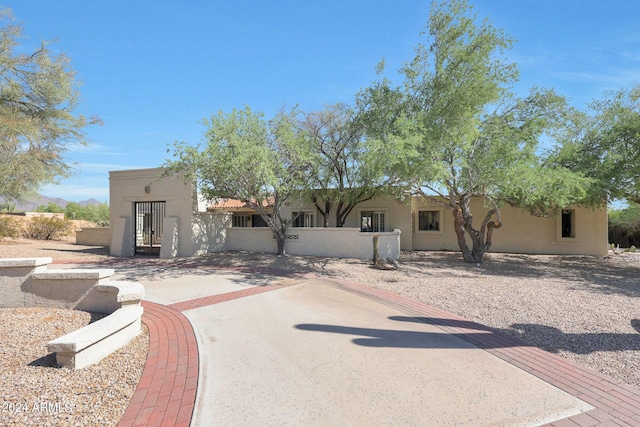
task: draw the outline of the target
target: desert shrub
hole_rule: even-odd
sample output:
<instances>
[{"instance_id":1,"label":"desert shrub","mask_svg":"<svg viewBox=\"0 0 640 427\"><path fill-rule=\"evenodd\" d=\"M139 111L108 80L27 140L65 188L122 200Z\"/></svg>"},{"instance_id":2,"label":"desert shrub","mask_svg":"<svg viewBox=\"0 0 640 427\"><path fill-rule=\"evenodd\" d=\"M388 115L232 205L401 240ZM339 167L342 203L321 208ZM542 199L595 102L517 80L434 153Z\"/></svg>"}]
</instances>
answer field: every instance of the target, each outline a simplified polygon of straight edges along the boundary
<instances>
[{"instance_id":1,"label":"desert shrub","mask_svg":"<svg viewBox=\"0 0 640 427\"><path fill-rule=\"evenodd\" d=\"M640 204L630 203L628 206L622 209L611 209L609 212L609 230L608 232L609 242L622 248L628 248L632 246L640 247Z\"/></svg>"},{"instance_id":2,"label":"desert shrub","mask_svg":"<svg viewBox=\"0 0 640 427\"><path fill-rule=\"evenodd\" d=\"M12 218L3 214L0 218L0 239L7 238L17 238L19 235L19 231L20 229L18 223Z\"/></svg>"},{"instance_id":3,"label":"desert shrub","mask_svg":"<svg viewBox=\"0 0 640 427\"><path fill-rule=\"evenodd\" d=\"M609 226L609 242L618 245L622 248L627 248L631 246L640 246L640 222L635 223L628 223Z\"/></svg>"},{"instance_id":4,"label":"desert shrub","mask_svg":"<svg viewBox=\"0 0 640 427\"><path fill-rule=\"evenodd\" d=\"M49 240L59 239L70 234L73 229L73 226L71 222L67 220L55 217L49 218L42 216L34 217L27 223L23 231L23 236L30 239Z\"/></svg>"}]
</instances>

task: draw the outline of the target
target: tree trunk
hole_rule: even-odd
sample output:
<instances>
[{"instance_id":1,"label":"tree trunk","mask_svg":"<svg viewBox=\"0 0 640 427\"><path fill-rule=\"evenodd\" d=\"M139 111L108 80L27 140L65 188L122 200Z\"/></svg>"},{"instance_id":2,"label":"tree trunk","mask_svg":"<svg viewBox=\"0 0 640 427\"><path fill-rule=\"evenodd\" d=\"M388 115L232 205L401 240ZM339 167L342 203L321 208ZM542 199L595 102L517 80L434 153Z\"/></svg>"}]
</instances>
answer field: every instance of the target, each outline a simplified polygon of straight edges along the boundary
<instances>
[{"instance_id":1,"label":"tree trunk","mask_svg":"<svg viewBox=\"0 0 640 427\"><path fill-rule=\"evenodd\" d=\"M313 195L312 200L317 210L323 218L323 227L328 228L330 224L330 213L332 205L332 200L324 200L324 209L321 208L317 197Z\"/></svg>"},{"instance_id":2,"label":"tree trunk","mask_svg":"<svg viewBox=\"0 0 640 427\"><path fill-rule=\"evenodd\" d=\"M286 255L285 248L285 242L286 240L284 235L274 234L275 238L277 242L277 252L279 256L284 256Z\"/></svg>"},{"instance_id":3,"label":"tree trunk","mask_svg":"<svg viewBox=\"0 0 640 427\"><path fill-rule=\"evenodd\" d=\"M464 258L465 262L481 264L484 255L491 248L493 230L502 226L500 219L491 222L491 218L496 211L491 209L487 214L479 231L474 229L472 225L473 217L463 199L460 208L453 212L454 218L454 225L458 243ZM472 247L470 250L466 239L467 234L472 241Z\"/></svg>"},{"instance_id":4,"label":"tree trunk","mask_svg":"<svg viewBox=\"0 0 640 427\"><path fill-rule=\"evenodd\" d=\"M466 239L466 232L467 234L466 225L468 219L466 219L461 208L459 208L453 212L454 222L454 227L458 244L463 256L464 261L470 263L477 263L481 262L481 257L478 260L476 256L477 252L476 242L472 238L473 244L473 250L469 249Z\"/></svg>"},{"instance_id":5,"label":"tree trunk","mask_svg":"<svg viewBox=\"0 0 640 427\"><path fill-rule=\"evenodd\" d=\"M330 225L330 214L331 213L327 212L323 214L323 226L324 228L328 228Z\"/></svg>"}]
</instances>

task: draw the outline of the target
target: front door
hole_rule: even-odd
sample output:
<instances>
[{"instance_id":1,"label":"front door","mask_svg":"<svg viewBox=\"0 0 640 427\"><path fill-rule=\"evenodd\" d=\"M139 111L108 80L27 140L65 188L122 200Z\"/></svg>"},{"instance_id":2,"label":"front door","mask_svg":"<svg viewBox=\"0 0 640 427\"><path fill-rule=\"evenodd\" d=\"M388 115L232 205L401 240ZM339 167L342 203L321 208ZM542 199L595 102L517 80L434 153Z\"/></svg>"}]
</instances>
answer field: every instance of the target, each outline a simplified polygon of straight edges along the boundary
<instances>
[{"instance_id":1,"label":"front door","mask_svg":"<svg viewBox=\"0 0 640 427\"><path fill-rule=\"evenodd\" d=\"M163 222L165 215L165 208L166 202L135 202L135 216L136 220L135 235L135 253L146 255L160 255L163 226Z\"/></svg>"}]
</instances>

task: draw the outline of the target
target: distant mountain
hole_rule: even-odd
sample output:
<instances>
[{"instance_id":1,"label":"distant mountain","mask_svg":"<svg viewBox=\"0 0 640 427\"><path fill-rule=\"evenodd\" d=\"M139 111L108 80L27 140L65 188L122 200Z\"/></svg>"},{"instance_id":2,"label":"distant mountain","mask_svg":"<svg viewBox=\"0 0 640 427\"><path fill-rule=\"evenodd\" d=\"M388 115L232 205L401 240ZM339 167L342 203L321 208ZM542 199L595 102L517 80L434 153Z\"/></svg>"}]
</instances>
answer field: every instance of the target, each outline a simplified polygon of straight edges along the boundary
<instances>
[{"instance_id":1,"label":"distant mountain","mask_svg":"<svg viewBox=\"0 0 640 427\"><path fill-rule=\"evenodd\" d=\"M98 205L103 203L95 199L92 198L90 199L78 202L79 204L80 205L84 207L86 206L93 205Z\"/></svg>"},{"instance_id":2,"label":"distant mountain","mask_svg":"<svg viewBox=\"0 0 640 427\"><path fill-rule=\"evenodd\" d=\"M51 202L56 204L64 208L71 202L64 199L58 198L52 198L42 195L38 195L38 197L32 200L15 204L16 206L15 211L32 211L36 210L40 206L46 206ZM92 198L90 199L78 202L80 206L97 205L102 202ZM4 199L0 196L0 204L5 203Z\"/></svg>"}]
</instances>

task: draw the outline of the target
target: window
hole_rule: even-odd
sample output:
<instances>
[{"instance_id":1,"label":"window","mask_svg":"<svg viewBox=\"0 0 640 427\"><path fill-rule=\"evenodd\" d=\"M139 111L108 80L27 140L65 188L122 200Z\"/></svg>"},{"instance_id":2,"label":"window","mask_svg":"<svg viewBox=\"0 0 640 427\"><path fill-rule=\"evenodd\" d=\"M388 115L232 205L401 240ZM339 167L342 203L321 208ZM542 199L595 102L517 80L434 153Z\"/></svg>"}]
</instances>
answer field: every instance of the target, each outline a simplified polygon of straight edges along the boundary
<instances>
[{"instance_id":1,"label":"window","mask_svg":"<svg viewBox=\"0 0 640 427\"><path fill-rule=\"evenodd\" d=\"M575 210L562 210L561 217L561 238L575 238Z\"/></svg>"},{"instance_id":2,"label":"window","mask_svg":"<svg viewBox=\"0 0 640 427\"><path fill-rule=\"evenodd\" d=\"M251 219L252 227L268 227L268 226L267 222L263 219L261 215L257 214L251 215Z\"/></svg>"},{"instance_id":3,"label":"window","mask_svg":"<svg viewBox=\"0 0 640 427\"><path fill-rule=\"evenodd\" d=\"M232 226L235 227L248 227L249 225L250 217L247 215L233 214L232 219Z\"/></svg>"},{"instance_id":4,"label":"window","mask_svg":"<svg viewBox=\"0 0 640 427\"><path fill-rule=\"evenodd\" d=\"M315 216L314 213L308 212L294 212L292 215L292 227L314 227L315 222L314 220Z\"/></svg>"},{"instance_id":5,"label":"window","mask_svg":"<svg viewBox=\"0 0 640 427\"><path fill-rule=\"evenodd\" d=\"M362 211L361 214L361 232L385 232L385 212L366 211Z\"/></svg>"},{"instance_id":6,"label":"window","mask_svg":"<svg viewBox=\"0 0 640 427\"><path fill-rule=\"evenodd\" d=\"M440 231L440 211L418 211L418 231Z\"/></svg>"}]
</instances>

